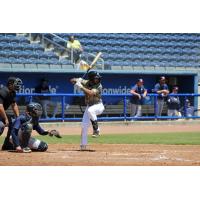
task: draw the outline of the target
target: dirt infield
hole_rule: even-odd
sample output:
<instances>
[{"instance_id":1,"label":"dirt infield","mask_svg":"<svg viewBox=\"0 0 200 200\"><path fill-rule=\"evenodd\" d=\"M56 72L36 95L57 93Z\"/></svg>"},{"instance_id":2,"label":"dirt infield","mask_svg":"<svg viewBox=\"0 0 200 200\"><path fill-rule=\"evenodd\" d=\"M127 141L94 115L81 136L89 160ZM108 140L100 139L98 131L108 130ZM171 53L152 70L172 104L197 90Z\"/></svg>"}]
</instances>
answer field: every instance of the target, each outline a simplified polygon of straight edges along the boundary
<instances>
[{"instance_id":1,"label":"dirt infield","mask_svg":"<svg viewBox=\"0 0 200 200\"><path fill-rule=\"evenodd\" d=\"M101 133L104 134L110 134L135 133L160 133L165 132L163 133L176 132L196 132L200 131L200 120L195 120L191 121L185 120L187 121L167 121L149 122L151 121L143 122L145 121L137 122L100 122ZM81 130L81 124L79 123L64 123L62 124L53 123L49 124L43 124L43 128L44 127L48 129L55 128L61 132L62 134L69 135L76 134L80 134ZM92 131L90 127L90 132Z\"/></svg>"},{"instance_id":2,"label":"dirt infield","mask_svg":"<svg viewBox=\"0 0 200 200\"><path fill-rule=\"evenodd\" d=\"M28 165L35 166L117 166L165 166L163 165L172 166L187 166L200 165L200 146L198 145L191 146L191 145L127 145L123 144L123 145L116 144L90 145L89 147L90 151L80 152L78 145L73 145L63 144L61 145L50 145L49 150L44 153L30 153L24 154L9 152L0 152L0 165L13 166L30 166Z\"/></svg>"},{"instance_id":3,"label":"dirt infield","mask_svg":"<svg viewBox=\"0 0 200 200\"><path fill-rule=\"evenodd\" d=\"M61 144L50 144L47 152L39 153L34 152L29 154L21 154L17 153L0 151L0 166L33 166L105 166L157 166L170 165L175 166L187 166L200 165L200 145L156 145L142 144L138 145L132 144L98 144L88 145L91 151L81 152L79 150L79 145ZM199 132L200 128L200 123L198 122L187 123L183 122L177 123L165 123L159 122L157 123L136 123L122 124L124 123L101 124L102 134L133 133L154 133L180 132ZM44 127L48 129L55 128L59 130L63 134L80 134L80 124L44 124Z\"/></svg>"}]
</instances>

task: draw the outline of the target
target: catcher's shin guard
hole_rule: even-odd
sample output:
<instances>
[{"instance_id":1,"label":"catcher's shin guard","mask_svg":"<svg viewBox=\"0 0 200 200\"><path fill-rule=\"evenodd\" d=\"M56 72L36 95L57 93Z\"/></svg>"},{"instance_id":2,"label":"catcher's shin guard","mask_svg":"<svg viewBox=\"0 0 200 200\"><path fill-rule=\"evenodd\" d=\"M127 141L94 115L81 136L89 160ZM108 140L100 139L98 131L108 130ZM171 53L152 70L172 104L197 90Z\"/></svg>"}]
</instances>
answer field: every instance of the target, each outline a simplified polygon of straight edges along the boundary
<instances>
[{"instance_id":1,"label":"catcher's shin guard","mask_svg":"<svg viewBox=\"0 0 200 200\"><path fill-rule=\"evenodd\" d=\"M36 151L44 152L47 151L48 147L48 146L45 142L41 141Z\"/></svg>"},{"instance_id":2,"label":"catcher's shin guard","mask_svg":"<svg viewBox=\"0 0 200 200\"><path fill-rule=\"evenodd\" d=\"M28 146L31 135L33 128L32 124L31 123L28 123L24 124L24 125L21 130L21 135L20 139L21 147L24 148Z\"/></svg>"},{"instance_id":3,"label":"catcher's shin guard","mask_svg":"<svg viewBox=\"0 0 200 200\"><path fill-rule=\"evenodd\" d=\"M24 148L28 146L31 135L31 134L27 132L23 132L21 136L21 147Z\"/></svg>"}]
</instances>

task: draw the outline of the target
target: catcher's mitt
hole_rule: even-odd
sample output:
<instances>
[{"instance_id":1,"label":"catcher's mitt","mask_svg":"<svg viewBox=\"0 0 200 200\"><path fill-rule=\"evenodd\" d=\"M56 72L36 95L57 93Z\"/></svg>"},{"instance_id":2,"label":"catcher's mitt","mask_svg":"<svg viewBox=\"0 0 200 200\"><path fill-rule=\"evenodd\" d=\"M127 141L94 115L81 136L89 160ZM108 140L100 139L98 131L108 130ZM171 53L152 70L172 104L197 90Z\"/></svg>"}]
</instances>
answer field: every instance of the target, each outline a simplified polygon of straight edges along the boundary
<instances>
[{"instance_id":1,"label":"catcher's mitt","mask_svg":"<svg viewBox=\"0 0 200 200\"><path fill-rule=\"evenodd\" d=\"M62 138L60 134L57 130L53 130L49 131L49 136L52 136L50 137L54 136L58 138Z\"/></svg>"}]
</instances>

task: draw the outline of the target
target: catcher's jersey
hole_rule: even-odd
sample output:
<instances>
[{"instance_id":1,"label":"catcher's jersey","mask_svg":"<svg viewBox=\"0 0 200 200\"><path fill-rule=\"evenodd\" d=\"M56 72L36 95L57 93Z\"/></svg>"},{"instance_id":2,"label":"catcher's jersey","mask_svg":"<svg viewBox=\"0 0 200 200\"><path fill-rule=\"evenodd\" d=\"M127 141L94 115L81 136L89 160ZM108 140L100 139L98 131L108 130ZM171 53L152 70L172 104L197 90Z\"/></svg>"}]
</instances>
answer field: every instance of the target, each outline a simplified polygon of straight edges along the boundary
<instances>
[{"instance_id":1,"label":"catcher's jersey","mask_svg":"<svg viewBox=\"0 0 200 200\"><path fill-rule=\"evenodd\" d=\"M93 91L95 94L94 96L90 96L86 94L85 95L85 101L86 105L90 105L89 106L103 102L102 101L102 96L101 98L102 90L102 86L99 82L99 84L91 85L88 80L84 80L84 78L81 82L82 85L86 88Z\"/></svg>"},{"instance_id":2,"label":"catcher's jersey","mask_svg":"<svg viewBox=\"0 0 200 200\"><path fill-rule=\"evenodd\" d=\"M13 143L16 145L14 146L19 146L19 141L18 134L19 130L26 126L26 124L32 124L33 126L33 130L35 130L41 135L46 135L46 131L44 130L43 129L39 124L39 118L35 117L37 118L32 118L30 115L26 114L21 114L23 115L19 115L12 124L11 133L11 137L12 135Z\"/></svg>"}]
</instances>

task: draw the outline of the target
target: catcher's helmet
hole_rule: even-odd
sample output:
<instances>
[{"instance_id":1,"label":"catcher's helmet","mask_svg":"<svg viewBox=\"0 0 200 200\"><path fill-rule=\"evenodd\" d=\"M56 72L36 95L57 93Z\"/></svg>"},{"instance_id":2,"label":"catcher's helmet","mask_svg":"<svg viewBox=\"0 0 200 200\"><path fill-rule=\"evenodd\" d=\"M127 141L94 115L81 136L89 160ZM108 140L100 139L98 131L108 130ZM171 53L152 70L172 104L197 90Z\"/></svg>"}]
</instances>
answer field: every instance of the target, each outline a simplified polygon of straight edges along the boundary
<instances>
[{"instance_id":1,"label":"catcher's helmet","mask_svg":"<svg viewBox=\"0 0 200 200\"><path fill-rule=\"evenodd\" d=\"M99 79L99 82L101 80L101 76L100 75L97 71L90 71L88 74L88 78L90 81L94 81L94 79Z\"/></svg>"},{"instance_id":2,"label":"catcher's helmet","mask_svg":"<svg viewBox=\"0 0 200 200\"><path fill-rule=\"evenodd\" d=\"M29 114L33 117L40 117L42 114L42 106L38 103L30 102L32 103L29 103L26 107L27 112L29 112Z\"/></svg>"},{"instance_id":3,"label":"catcher's helmet","mask_svg":"<svg viewBox=\"0 0 200 200\"><path fill-rule=\"evenodd\" d=\"M8 87L9 85L13 85L14 86L14 90L17 91L19 91L23 83L21 79L16 77L9 77L7 83Z\"/></svg>"}]
</instances>

